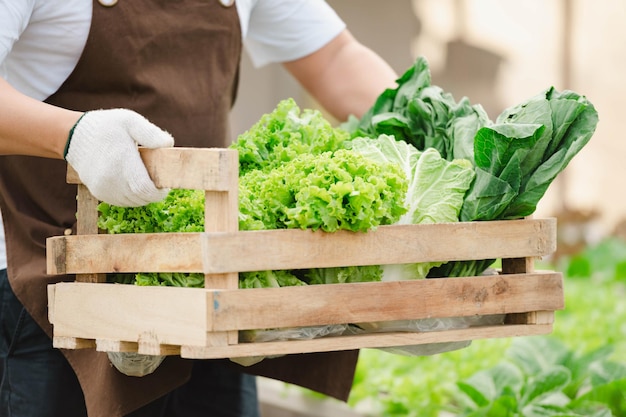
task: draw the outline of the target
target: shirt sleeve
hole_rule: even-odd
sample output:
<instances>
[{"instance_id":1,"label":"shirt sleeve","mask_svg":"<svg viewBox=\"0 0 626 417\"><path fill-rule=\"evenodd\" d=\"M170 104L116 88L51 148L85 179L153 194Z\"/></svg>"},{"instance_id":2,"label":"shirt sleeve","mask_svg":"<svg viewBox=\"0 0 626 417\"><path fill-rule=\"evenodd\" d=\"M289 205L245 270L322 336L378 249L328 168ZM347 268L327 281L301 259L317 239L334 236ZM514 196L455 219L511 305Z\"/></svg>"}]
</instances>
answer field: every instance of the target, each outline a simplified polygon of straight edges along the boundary
<instances>
[{"instance_id":1,"label":"shirt sleeve","mask_svg":"<svg viewBox=\"0 0 626 417\"><path fill-rule=\"evenodd\" d=\"M35 0L0 0L0 67L1 67L18 39L27 26L34 7Z\"/></svg>"},{"instance_id":2,"label":"shirt sleeve","mask_svg":"<svg viewBox=\"0 0 626 417\"><path fill-rule=\"evenodd\" d=\"M250 10L249 21L244 38L244 44L253 64L258 67L271 63L290 61L311 54L325 45L347 27L344 22L324 0L258 0Z\"/></svg>"}]
</instances>

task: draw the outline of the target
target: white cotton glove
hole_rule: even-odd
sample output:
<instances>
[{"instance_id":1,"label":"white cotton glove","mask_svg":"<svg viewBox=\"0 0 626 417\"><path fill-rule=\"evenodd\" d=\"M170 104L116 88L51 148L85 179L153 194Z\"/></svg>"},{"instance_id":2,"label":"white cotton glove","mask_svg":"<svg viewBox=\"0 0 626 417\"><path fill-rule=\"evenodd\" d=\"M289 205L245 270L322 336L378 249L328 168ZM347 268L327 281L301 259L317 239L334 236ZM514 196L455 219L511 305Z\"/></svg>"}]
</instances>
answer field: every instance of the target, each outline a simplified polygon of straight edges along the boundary
<instances>
[{"instance_id":1,"label":"white cotton glove","mask_svg":"<svg viewBox=\"0 0 626 417\"><path fill-rule=\"evenodd\" d=\"M174 145L173 137L136 112L127 109L92 110L84 114L72 129L66 148L65 159L76 171L83 183L97 199L116 206L141 206L164 199L169 191L168 189L158 189L150 178L138 152L138 145L149 148L170 147Z\"/></svg>"}]
</instances>

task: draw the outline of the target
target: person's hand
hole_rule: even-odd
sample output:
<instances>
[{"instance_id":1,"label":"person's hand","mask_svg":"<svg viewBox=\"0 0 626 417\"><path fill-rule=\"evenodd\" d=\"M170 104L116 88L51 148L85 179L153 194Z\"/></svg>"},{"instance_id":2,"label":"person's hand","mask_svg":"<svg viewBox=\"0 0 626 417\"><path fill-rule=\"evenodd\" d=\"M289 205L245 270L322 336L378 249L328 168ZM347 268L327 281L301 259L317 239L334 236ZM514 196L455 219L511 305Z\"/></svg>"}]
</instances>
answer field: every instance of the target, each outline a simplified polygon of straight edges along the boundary
<instances>
[{"instance_id":1,"label":"person's hand","mask_svg":"<svg viewBox=\"0 0 626 417\"><path fill-rule=\"evenodd\" d=\"M174 145L173 137L136 112L127 109L92 110L85 113L74 126L66 146L65 159L76 171L81 181L97 199L116 206L141 206L164 199L170 190L157 188L149 176L137 149L138 145L149 148L170 147Z\"/></svg>"}]
</instances>

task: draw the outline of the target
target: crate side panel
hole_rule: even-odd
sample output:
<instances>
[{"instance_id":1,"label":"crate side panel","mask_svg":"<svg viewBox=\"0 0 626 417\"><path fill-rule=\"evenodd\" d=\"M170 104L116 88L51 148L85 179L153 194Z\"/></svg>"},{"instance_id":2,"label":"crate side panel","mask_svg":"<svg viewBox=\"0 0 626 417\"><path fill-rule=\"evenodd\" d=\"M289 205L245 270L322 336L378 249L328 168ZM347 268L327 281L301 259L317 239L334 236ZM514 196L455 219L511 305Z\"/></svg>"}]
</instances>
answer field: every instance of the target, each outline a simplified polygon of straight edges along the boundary
<instances>
[{"instance_id":1,"label":"crate side panel","mask_svg":"<svg viewBox=\"0 0 626 417\"><path fill-rule=\"evenodd\" d=\"M77 283L60 283L55 285L53 313L54 337L75 337L87 339L104 339L128 342L143 342L155 344L173 344L206 345L206 298L202 291L198 292L193 289L165 287L139 287L130 285Z\"/></svg>"},{"instance_id":2,"label":"crate side panel","mask_svg":"<svg viewBox=\"0 0 626 417\"><path fill-rule=\"evenodd\" d=\"M554 219L533 219L490 222L475 222L417 225L400 225L382 226L373 231L362 233L340 231L332 233L307 230L277 230L244 232L206 236L208 252L203 253L205 264L215 272L224 272L335 267L340 266L412 263L439 261L526 257L538 257L553 253L555 245Z\"/></svg>"},{"instance_id":3,"label":"crate side panel","mask_svg":"<svg viewBox=\"0 0 626 417\"><path fill-rule=\"evenodd\" d=\"M278 230L225 232L70 236L49 241L57 246L48 252L48 266L51 274L63 270L67 273L132 272L201 272L215 274L248 271L334 267L339 266L412 263L421 262L543 256L553 252L555 244L554 219L533 219L490 222L477 222L419 225L402 225L382 226L368 233L358 233L343 231L332 233L307 230Z\"/></svg>"},{"instance_id":4,"label":"crate side panel","mask_svg":"<svg viewBox=\"0 0 626 417\"><path fill-rule=\"evenodd\" d=\"M48 240L48 273L63 271L70 274L92 272L104 273L125 272L202 272L202 253L199 233L147 233L145 234L88 235L79 235L53 238ZM65 249L65 256L58 255Z\"/></svg>"},{"instance_id":5,"label":"crate side panel","mask_svg":"<svg viewBox=\"0 0 626 417\"><path fill-rule=\"evenodd\" d=\"M481 277L436 279L375 283L357 283L226 291L214 291L213 311L208 324L210 330L218 331L292 327L332 324L357 323L439 317L457 317L481 315L518 313L541 310L558 310L564 307L562 274L547 273L517 274Z\"/></svg>"}]
</instances>

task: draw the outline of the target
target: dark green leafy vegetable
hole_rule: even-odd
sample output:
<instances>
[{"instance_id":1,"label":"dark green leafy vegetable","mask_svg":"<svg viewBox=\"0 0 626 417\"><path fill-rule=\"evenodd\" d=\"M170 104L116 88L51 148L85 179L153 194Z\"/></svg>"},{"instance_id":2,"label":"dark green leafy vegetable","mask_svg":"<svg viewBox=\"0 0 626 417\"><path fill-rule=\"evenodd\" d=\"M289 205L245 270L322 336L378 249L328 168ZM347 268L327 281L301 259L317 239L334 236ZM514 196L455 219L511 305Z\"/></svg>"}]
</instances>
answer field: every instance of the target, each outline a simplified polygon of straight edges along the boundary
<instances>
[{"instance_id":1,"label":"dark green leafy vegetable","mask_svg":"<svg viewBox=\"0 0 626 417\"><path fill-rule=\"evenodd\" d=\"M394 89L387 89L378 97L375 103L360 120L351 119L344 127L355 137L361 136L376 137L381 134L391 135L400 140L410 143L420 150L431 148L437 149L443 158L450 160L461 158L470 158L474 147L469 145L477 129L488 123L488 117L481 105L471 105L468 99L464 98L457 102L452 95L438 86L432 85L430 72L427 60L421 57L397 80L398 87Z\"/></svg>"},{"instance_id":2,"label":"dark green leafy vegetable","mask_svg":"<svg viewBox=\"0 0 626 417\"><path fill-rule=\"evenodd\" d=\"M455 102L452 95L431 84L430 71L426 60L421 56L397 81L397 88L384 91L369 111L359 120L353 118L343 126L355 137L363 136L376 137L381 134L393 135L396 140L409 142L419 149L435 148L447 160L466 158L474 165L475 178L464 200L460 213L460 221L516 219L531 215L556 176L565 169L571 160L588 143L596 128L599 119L595 108L587 98L572 91L558 92L552 87L516 106L506 109L492 123L480 105L471 105L467 97ZM452 262L431 271L431 277L478 275L491 264L493 260Z\"/></svg>"}]
</instances>

